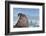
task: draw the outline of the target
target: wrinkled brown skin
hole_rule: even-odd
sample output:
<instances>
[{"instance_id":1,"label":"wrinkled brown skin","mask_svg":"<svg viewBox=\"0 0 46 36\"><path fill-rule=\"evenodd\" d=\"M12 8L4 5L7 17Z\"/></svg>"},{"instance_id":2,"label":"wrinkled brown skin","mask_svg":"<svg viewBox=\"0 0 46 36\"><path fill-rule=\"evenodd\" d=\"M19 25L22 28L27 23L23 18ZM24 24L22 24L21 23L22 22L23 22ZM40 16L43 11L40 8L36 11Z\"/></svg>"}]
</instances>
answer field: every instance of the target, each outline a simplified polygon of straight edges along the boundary
<instances>
[{"instance_id":1,"label":"wrinkled brown skin","mask_svg":"<svg viewBox=\"0 0 46 36\"><path fill-rule=\"evenodd\" d=\"M16 25L15 24L14 28L17 27L28 27L28 20L26 16L21 16L18 21Z\"/></svg>"}]
</instances>

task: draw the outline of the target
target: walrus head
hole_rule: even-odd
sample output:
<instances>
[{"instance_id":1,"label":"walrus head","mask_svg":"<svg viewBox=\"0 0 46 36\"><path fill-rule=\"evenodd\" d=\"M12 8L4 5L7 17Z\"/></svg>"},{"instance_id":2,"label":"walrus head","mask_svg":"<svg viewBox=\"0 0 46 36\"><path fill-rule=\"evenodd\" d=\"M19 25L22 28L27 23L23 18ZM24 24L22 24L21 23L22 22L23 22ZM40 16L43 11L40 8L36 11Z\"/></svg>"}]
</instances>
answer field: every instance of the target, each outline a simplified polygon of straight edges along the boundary
<instances>
[{"instance_id":1,"label":"walrus head","mask_svg":"<svg viewBox=\"0 0 46 36\"><path fill-rule=\"evenodd\" d=\"M27 27L28 25L28 20L26 16L27 15L25 15L21 13L19 13L18 16L20 16L20 17L16 25L16 27Z\"/></svg>"}]
</instances>

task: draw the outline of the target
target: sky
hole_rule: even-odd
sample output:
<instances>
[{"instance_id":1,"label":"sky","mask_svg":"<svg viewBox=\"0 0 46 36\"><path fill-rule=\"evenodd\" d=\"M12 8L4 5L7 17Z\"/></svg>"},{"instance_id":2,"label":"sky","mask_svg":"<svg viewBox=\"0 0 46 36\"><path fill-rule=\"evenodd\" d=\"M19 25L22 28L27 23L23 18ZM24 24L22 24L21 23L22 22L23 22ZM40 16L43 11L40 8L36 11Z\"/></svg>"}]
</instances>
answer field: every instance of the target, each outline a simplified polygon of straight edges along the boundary
<instances>
[{"instance_id":1,"label":"sky","mask_svg":"<svg viewBox=\"0 0 46 36\"><path fill-rule=\"evenodd\" d=\"M31 16L39 16L39 9L37 8L38 9L32 8L14 8L13 11L13 15L18 15L16 14L21 13Z\"/></svg>"}]
</instances>

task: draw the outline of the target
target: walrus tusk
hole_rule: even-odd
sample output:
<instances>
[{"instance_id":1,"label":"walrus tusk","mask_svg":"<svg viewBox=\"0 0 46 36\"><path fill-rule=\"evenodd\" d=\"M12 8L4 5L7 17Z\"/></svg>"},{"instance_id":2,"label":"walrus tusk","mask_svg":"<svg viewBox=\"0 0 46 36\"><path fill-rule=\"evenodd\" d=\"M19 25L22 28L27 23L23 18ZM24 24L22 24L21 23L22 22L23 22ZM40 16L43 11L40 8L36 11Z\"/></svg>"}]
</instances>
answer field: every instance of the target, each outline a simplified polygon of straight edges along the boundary
<instances>
[{"instance_id":1,"label":"walrus tusk","mask_svg":"<svg viewBox=\"0 0 46 36\"><path fill-rule=\"evenodd\" d=\"M20 17L19 15L15 22L15 26L16 25Z\"/></svg>"}]
</instances>

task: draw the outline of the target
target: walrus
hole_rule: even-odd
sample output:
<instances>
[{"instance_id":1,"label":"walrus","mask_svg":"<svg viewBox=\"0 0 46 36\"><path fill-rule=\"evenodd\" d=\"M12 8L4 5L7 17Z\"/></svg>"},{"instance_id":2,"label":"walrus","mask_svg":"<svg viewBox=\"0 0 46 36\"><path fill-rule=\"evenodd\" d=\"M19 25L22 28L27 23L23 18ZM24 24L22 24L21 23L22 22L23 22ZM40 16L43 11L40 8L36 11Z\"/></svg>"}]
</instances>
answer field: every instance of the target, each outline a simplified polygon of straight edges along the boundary
<instances>
[{"instance_id":1,"label":"walrus","mask_svg":"<svg viewBox=\"0 0 46 36\"><path fill-rule=\"evenodd\" d=\"M18 16L20 16L20 17L16 25L14 25L14 29L16 27L28 27L28 20L27 16L21 13L19 13Z\"/></svg>"}]
</instances>

